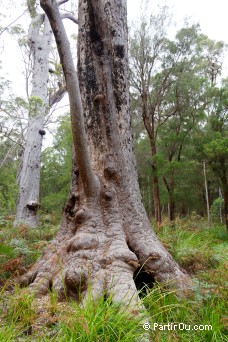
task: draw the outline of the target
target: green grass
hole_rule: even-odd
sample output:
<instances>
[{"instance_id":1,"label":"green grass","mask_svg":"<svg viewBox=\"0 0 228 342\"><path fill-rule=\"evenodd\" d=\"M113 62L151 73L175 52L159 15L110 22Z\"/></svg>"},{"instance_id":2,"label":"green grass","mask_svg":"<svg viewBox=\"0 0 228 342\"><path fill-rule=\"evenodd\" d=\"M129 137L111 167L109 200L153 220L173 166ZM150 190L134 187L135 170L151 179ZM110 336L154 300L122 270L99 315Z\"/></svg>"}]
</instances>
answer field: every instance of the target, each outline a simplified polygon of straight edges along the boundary
<instances>
[{"instance_id":1,"label":"green grass","mask_svg":"<svg viewBox=\"0 0 228 342\"><path fill-rule=\"evenodd\" d=\"M205 223L200 220L196 226L196 222L186 221L177 221L175 227L167 225L162 228L162 230L157 232L158 236L181 266L187 269L190 273L194 273L199 270L209 269L214 267L216 268L219 264L224 262L224 254L228 252L227 237L225 227L221 226L206 228Z\"/></svg>"},{"instance_id":2,"label":"green grass","mask_svg":"<svg viewBox=\"0 0 228 342\"><path fill-rule=\"evenodd\" d=\"M122 310L120 306L112 304L110 299L106 300L102 297L96 303L90 298L84 307L81 307L74 303L70 303L75 314L59 324L59 330L56 336L57 341L86 341L90 342L97 341L106 341L115 342L119 341L128 342L139 340L144 332L142 325L142 318L134 317L127 311Z\"/></svg>"},{"instance_id":3,"label":"green grass","mask_svg":"<svg viewBox=\"0 0 228 342\"><path fill-rule=\"evenodd\" d=\"M163 341L176 341L211 341L215 342L220 341L226 341L227 339L224 323L226 312L225 298L219 298L214 293L207 297L204 293L203 289L195 288L195 296L191 299L179 300L175 295L175 293L164 291L160 286L158 286L150 292L145 300L146 306L151 314L151 328L155 328L152 330L152 340ZM194 327L201 329L205 328L205 330L194 330ZM157 327L156 323L159 324ZM176 325L174 329L174 324Z\"/></svg>"},{"instance_id":4,"label":"green grass","mask_svg":"<svg viewBox=\"0 0 228 342\"><path fill-rule=\"evenodd\" d=\"M180 265L190 272L195 285L192 297L187 299L179 299L173 291L167 291L163 285L155 284L152 290L146 289L142 301L147 310L146 314L135 315L113 303L111 299L103 297L95 302L90 297L83 307L72 301L58 303L56 293L50 293L44 301L37 299L25 289L15 288L13 293L5 292L4 286L0 293L0 341L55 341L66 342L71 341L90 342L143 341L143 334L146 333L142 325L148 321L152 341L215 342L228 341L227 328L228 321L226 308L228 279L227 274L228 257L226 232L224 227L220 226L207 227L205 220L194 220L177 220L174 227L167 224L157 233L163 243ZM13 263L17 260L21 260L17 267L20 268L34 262L39 255L40 251L55 234L58 227L45 225L37 230L29 230L22 226L18 229L12 228L12 223L6 220L6 224L2 225L0 250L2 266ZM0 274L1 285L14 276L17 270L9 268L7 272Z\"/></svg>"}]
</instances>

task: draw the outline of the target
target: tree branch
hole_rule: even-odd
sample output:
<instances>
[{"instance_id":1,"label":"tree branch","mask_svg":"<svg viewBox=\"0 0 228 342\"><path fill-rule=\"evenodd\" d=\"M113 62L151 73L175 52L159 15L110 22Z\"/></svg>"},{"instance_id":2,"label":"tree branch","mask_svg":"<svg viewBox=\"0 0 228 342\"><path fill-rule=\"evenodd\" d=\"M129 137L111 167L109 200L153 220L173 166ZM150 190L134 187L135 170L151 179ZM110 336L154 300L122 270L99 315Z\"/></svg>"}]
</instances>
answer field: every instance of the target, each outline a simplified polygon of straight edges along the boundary
<instances>
[{"instance_id":1,"label":"tree branch","mask_svg":"<svg viewBox=\"0 0 228 342\"><path fill-rule=\"evenodd\" d=\"M78 24L78 21L72 13L66 13L68 12L64 13L61 15L62 20L63 19L69 19L75 23L76 24Z\"/></svg>"},{"instance_id":2,"label":"tree branch","mask_svg":"<svg viewBox=\"0 0 228 342\"><path fill-rule=\"evenodd\" d=\"M97 178L93 172L87 146L87 141L84 122L83 110L79 86L78 80L71 53L70 46L66 33L56 1L50 0L40 0L41 7L42 7L49 19L55 38L64 74L65 77L67 90L69 95L70 111L72 127L73 141L76 154L76 158L79 169L79 173L81 177L84 187L86 197L92 197L96 196L98 188L98 182Z\"/></svg>"},{"instance_id":3,"label":"tree branch","mask_svg":"<svg viewBox=\"0 0 228 342\"><path fill-rule=\"evenodd\" d=\"M69 1L70 0L61 0L57 2L57 5L60 6L65 3ZM42 0L41 1L42 3ZM41 6L42 8L42 5Z\"/></svg>"},{"instance_id":4,"label":"tree branch","mask_svg":"<svg viewBox=\"0 0 228 342\"><path fill-rule=\"evenodd\" d=\"M171 192L170 187L167 180L165 176L163 176L163 180L167 189L167 190L170 195Z\"/></svg>"},{"instance_id":5,"label":"tree branch","mask_svg":"<svg viewBox=\"0 0 228 342\"><path fill-rule=\"evenodd\" d=\"M1 160L0 164L0 168L3 166L7 159L11 151L15 147L17 143L16 143L10 147L6 153L3 159L4 160Z\"/></svg>"},{"instance_id":6,"label":"tree branch","mask_svg":"<svg viewBox=\"0 0 228 342\"><path fill-rule=\"evenodd\" d=\"M13 24L24 15L27 11L27 8L23 13L12 22L5 27L5 28L0 31L0 35L4 32Z\"/></svg>"},{"instance_id":7,"label":"tree branch","mask_svg":"<svg viewBox=\"0 0 228 342\"><path fill-rule=\"evenodd\" d=\"M55 92L55 93L50 96L49 101L49 106L51 107L55 104L61 101L61 100L66 92L66 85L65 85L61 87Z\"/></svg>"}]
</instances>

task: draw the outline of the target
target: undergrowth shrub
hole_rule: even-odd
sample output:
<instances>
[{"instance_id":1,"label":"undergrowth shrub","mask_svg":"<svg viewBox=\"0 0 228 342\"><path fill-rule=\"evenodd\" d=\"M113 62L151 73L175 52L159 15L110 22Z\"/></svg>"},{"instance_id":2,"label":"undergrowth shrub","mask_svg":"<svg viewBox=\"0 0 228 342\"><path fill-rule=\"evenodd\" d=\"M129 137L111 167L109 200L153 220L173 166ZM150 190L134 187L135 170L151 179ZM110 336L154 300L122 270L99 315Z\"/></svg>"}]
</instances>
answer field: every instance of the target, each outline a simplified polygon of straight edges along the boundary
<instances>
[{"instance_id":1,"label":"undergrowth shrub","mask_svg":"<svg viewBox=\"0 0 228 342\"><path fill-rule=\"evenodd\" d=\"M0 231L0 283L12 276L15 275L21 274L26 271L26 267L27 267L36 261L43 249L54 236L55 236L59 226L53 226L50 224L45 224L36 229L29 229L25 224L21 224L16 227L13 226L13 217L6 217Z\"/></svg>"}]
</instances>

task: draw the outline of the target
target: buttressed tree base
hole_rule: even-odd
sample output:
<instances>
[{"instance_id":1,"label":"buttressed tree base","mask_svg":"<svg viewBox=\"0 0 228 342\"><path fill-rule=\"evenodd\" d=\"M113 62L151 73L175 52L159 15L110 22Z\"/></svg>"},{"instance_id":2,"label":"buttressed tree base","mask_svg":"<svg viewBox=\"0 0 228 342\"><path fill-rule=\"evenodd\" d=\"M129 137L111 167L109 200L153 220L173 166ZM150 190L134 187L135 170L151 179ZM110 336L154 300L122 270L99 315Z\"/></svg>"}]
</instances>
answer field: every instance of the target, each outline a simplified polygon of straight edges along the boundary
<instances>
[{"instance_id":1,"label":"buttressed tree base","mask_svg":"<svg viewBox=\"0 0 228 342\"><path fill-rule=\"evenodd\" d=\"M78 300L87 297L89 287L94 298L111 294L114 302L131 302L134 306L138 301L138 294L133 277L135 272L141 269L147 272L151 280L167 283L181 292L187 291L191 286L190 277L184 273L159 241L152 229L142 204L137 178L136 165L132 148L132 138L129 105L128 77L127 24L127 9L125 0L79 0L78 70L78 79L75 71L68 43L57 4L50 0L41 0L41 5L49 18L56 40L69 94L72 126L75 154L69 198L63 212L60 230L55 238L44 251L40 259L22 279L22 282L44 295L51 288L57 291L61 300L66 296Z\"/></svg>"}]
</instances>

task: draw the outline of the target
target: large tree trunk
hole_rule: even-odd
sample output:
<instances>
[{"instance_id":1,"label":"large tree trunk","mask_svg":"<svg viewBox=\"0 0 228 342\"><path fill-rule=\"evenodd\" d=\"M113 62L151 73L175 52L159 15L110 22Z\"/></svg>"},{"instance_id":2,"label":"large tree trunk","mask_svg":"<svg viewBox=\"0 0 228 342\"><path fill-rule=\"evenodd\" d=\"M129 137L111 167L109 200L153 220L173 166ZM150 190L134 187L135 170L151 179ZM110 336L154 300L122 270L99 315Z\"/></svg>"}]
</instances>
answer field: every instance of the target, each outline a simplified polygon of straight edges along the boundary
<instances>
[{"instance_id":1,"label":"large tree trunk","mask_svg":"<svg viewBox=\"0 0 228 342\"><path fill-rule=\"evenodd\" d=\"M25 147L23 155L21 168L18 180L19 185L19 189L14 226L23 223L32 228L38 227L39 192L41 157L42 140L45 133L44 130L44 122L46 114L48 110L48 61L51 45L52 31L47 17L43 15L38 14L32 19L29 30L29 43L30 49L33 59L33 74L31 95L29 99L29 119ZM41 28L44 31L41 33Z\"/></svg>"},{"instance_id":2,"label":"large tree trunk","mask_svg":"<svg viewBox=\"0 0 228 342\"><path fill-rule=\"evenodd\" d=\"M139 302L133 277L136 270L142 269L147 271L153 280L169 283L182 292L192 287L190 279L180 268L161 244L152 230L141 201L134 156L132 149L132 139L129 110L126 2L126 0L99 0L79 1L79 15L78 72L82 97L87 139L84 134L81 102L79 97L77 80L65 35L56 3L50 0L41 2L49 18L55 35L65 75L70 101L76 159L73 166L72 182L69 199L64 209L60 229L56 237L44 252L42 257L22 280L24 284L33 283L29 285L44 294L51 287L57 290L60 298L67 296L77 299L87 296L89 285L94 297L112 294L113 301L131 302L132 306Z\"/></svg>"}]
</instances>

